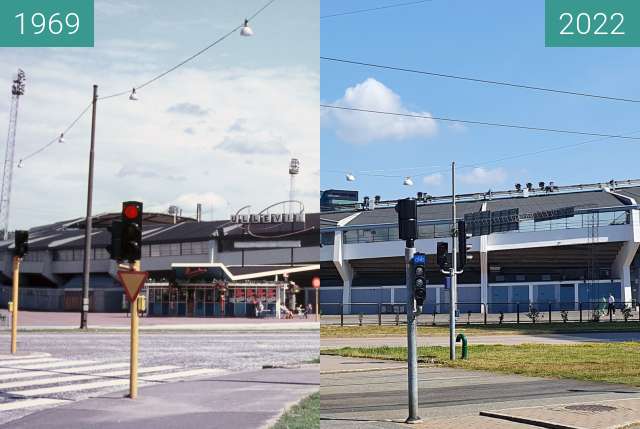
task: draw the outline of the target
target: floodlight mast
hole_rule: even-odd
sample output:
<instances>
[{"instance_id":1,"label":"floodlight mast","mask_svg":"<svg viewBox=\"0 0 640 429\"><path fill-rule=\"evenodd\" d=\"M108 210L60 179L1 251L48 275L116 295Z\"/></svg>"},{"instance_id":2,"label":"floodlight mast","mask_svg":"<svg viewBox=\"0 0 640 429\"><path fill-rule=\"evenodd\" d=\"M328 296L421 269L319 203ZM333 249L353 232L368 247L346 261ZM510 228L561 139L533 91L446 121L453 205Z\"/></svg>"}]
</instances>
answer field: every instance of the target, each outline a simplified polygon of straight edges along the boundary
<instances>
[{"instance_id":1,"label":"floodlight mast","mask_svg":"<svg viewBox=\"0 0 640 429\"><path fill-rule=\"evenodd\" d=\"M24 71L19 69L17 75L12 84L12 97L11 101L9 123L2 183L0 195L0 228L2 232L3 241L8 239L9 216L15 150L15 143L17 126L18 112L20 97L25 94L26 82L26 76Z\"/></svg>"}]
</instances>

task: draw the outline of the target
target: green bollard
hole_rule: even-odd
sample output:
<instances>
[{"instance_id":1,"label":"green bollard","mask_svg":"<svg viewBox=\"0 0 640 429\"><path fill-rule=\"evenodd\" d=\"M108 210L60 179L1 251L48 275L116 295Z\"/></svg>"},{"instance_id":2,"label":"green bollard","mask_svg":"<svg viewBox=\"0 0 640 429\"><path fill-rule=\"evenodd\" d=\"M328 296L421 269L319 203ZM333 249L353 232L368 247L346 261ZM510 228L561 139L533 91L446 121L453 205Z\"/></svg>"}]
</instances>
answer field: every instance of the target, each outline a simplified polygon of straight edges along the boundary
<instances>
[{"instance_id":1,"label":"green bollard","mask_svg":"<svg viewBox=\"0 0 640 429\"><path fill-rule=\"evenodd\" d=\"M456 342L462 342L462 354L461 358L463 359L467 359L468 357L468 349L466 336L464 334L460 333L461 334L458 334L456 338Z\"/></svg>"}]
</instances>

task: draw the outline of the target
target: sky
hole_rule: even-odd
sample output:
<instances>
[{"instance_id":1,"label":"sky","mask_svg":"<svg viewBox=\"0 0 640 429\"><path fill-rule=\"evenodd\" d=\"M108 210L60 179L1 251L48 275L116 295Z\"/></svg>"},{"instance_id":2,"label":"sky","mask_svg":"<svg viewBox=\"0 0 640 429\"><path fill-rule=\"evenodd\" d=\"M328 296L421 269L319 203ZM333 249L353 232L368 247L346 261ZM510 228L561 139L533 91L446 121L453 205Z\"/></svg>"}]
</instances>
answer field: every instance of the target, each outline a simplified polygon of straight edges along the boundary
<instances>
[{"instance_id":1,"label":"sky","mask_svg":"<svg viewBox=\"0 0 640 429\"><path fill-rule=\"evenodd\" d=\"M236 210L250 204L256 212L271 204L289 198L288 164L291 157L300 158L301 172L297 178L296 193L308 212L319 210L319 7L316 1L277 0L250 23L255 35L249 39L235 34L184 67L138 92L139 101L129 101L127 96L98 101L93 213L118 212L122 201L142 200L146 211L166 212L170 205L178 205L186 216L195 216L197 202L203 204L203 219L226 219ZM95 48L0 48L0 88L7 88L0 100L0 135L5 136L8 123L11 81L19 67L27 73L27 93L21 98L16 146L16 162L54 139L91 101L93 83L99 85L100 97L126 90L148 80L216 40L266 4L267 0L244 0L240 3L221 0L188 0L178 3L168 0L95 0ZM87 114L65 137L65 142L53 145L14 170L9 229L24 228L85 216L91 114Z\"/></svg>"},{"instance_id":2,"label":"sky","mask_svg":"<svg viewBox=\"0 0 640 429\"><path fill-rule=\"evenodd\" d=\"M321 108L321 189L358 189L362 195L379 195L384 199L404 198L420 191L432 195L450 195L450 168L452 160L457 163L456 184L458 193L512 189L516 183L551 181L561 185L639 178L637 160L640 155L640 141L609 139L551 152L496 162L505 157L593 140L589 137L488 127L427 119L393 118L367 113L339 112ZM491 0L482 2L463 0L434 0L423 4L321 19L321 55L392 66L620 97L640 99L640 50L636 48L544 48L544 1ZM627 103L530 91L321 61L321 99L324 104L469 120L495 122L613 134L640 133L638 118L640 103ZM321 0L321 16L391 4L390 0ZM412 176L414 187L403 186L404 176ZM356 176L356 182L345 181L347 171Z\"/></svg>"}]
</instances>

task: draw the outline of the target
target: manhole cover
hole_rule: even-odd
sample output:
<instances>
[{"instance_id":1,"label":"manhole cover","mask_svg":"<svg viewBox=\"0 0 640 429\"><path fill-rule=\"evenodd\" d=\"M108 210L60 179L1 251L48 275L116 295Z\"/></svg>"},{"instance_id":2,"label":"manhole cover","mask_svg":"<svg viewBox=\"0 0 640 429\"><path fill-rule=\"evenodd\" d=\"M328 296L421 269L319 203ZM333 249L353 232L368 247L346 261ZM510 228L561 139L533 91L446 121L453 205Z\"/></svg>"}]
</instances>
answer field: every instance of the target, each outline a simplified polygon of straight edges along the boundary
<instances>
[{"instance_id":1,"label":"manhole cover","mask_svg":"<svg viewBox=\"0 0 640 429\"><path fill-rule=\"evenodd\" d=\"M616 407L604 405L592 404L581 404L579 405L570 405L565 407L565 409L573 411L579 411L594 412L596 413L613 411L617 409Z\"/></svg>"}]
</instances>

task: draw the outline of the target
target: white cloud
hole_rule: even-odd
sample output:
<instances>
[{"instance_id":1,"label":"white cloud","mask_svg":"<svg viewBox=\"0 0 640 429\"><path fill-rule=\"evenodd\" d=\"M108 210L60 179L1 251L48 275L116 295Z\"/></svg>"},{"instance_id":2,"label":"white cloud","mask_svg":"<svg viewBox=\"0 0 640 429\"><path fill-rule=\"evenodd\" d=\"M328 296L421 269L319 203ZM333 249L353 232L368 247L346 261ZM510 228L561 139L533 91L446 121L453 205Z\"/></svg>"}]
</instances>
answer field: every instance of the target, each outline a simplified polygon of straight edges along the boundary
<instances>
[{"instance_id":1,"label":"white cloud","mask_svg":"<svg viewBox=\"0 0 640 429\"><path fill-rule=\"evenodd\" d=\"M471 185L485 185L492 186L501 184L505 182L507 178L507 174L505 170L501 168L491 169L487 169L480 167L476 167L468 173L463 173L458 176L459 181L464 184Z\"/></svg>"},{"instance_id":2,"label":"white cloud","mask_svg":"<svg viewBox=\"0 0 640 429\"><path fill-rule=\"evenodd\" d=\"M430 119L383 115L363 112L345 111L334 109L323 113L323 118L326 124L334 128L337 135L342 140L353 143L366 143L384 140L393 140L398 141L418 137L430 137L436 134L438 128L436 122ZM431 116L430 112L413 112L404 106L399 95L376 79L369 78L364 81L352 87L347 88L343 97L333 103L338 106L424 116Z\"/></svg>"},{"instance_id":3,"label":"white cloud","mask_svg":"<svg viewBox=\"0 0 640 429\"><path fill-rule=\"evenodd\" d=\"M442 184L443 179L443 175L440 173L433 173L435 174L428 175L423 178L424 185L425 184L431 186L438 186Z\"/></svg>"}]
</instances>

